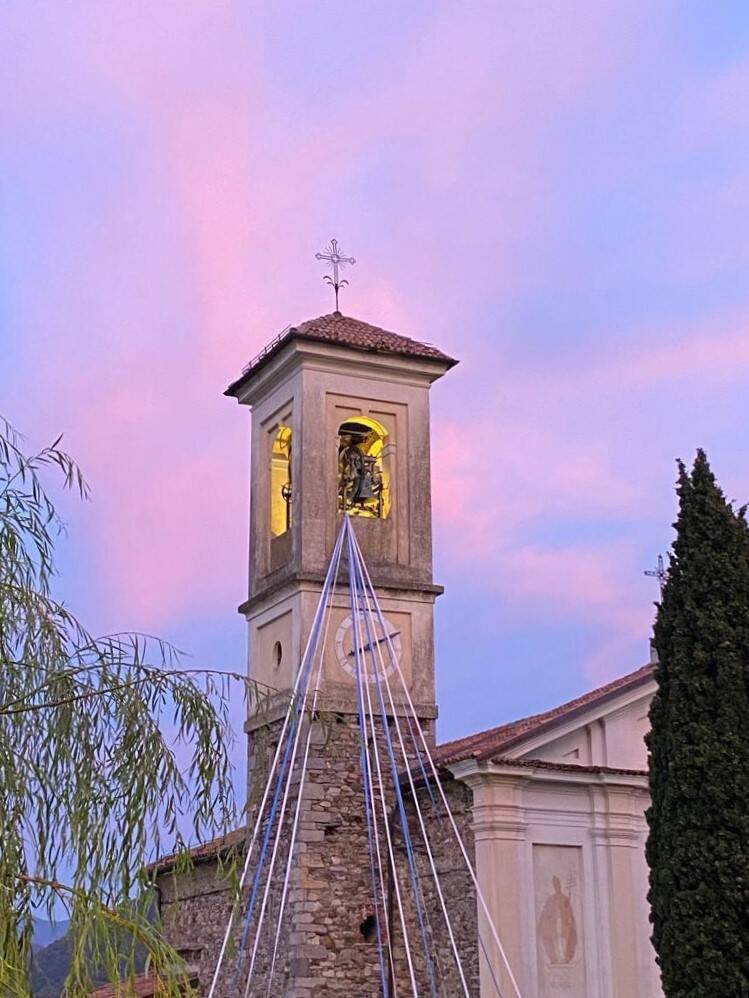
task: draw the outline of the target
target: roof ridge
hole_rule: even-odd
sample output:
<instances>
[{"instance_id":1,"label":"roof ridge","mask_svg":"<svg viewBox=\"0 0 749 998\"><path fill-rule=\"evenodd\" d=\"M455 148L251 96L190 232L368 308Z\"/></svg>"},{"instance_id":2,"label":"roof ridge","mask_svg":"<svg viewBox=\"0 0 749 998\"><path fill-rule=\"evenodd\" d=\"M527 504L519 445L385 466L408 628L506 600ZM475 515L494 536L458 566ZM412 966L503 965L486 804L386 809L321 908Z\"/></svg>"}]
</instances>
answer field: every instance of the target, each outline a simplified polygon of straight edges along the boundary
<instances>
[{"instance_id":1,"label":"roof ridge","mask_svg":"<svg viewBox=\"0 0 749 998\"><path fill-rule=\"evenodd\" d=\"M287 328L286 332L296 330L302 332L318 323L331 321L352 323L360 327L364 327L376 333L381 334L421 346L431 347L438 350L432 343L405 335L356 317L333 311L335 312L326 313L293 325Z\"/></svg>"}]
</instances>

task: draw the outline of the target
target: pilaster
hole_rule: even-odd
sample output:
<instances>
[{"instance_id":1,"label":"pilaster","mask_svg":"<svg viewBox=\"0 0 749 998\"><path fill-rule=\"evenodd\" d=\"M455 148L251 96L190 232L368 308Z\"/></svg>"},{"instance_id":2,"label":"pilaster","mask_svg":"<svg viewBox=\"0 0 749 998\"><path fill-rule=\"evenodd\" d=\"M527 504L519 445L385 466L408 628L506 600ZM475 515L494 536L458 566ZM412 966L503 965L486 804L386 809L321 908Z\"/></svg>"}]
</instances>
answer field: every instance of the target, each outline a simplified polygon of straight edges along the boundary
<instances>
[{"instance_id":1,"label":"pilaster","mask_svg":"<svg viewBox=\"0 0 749 998\"><path fill-rule=\"evenodd\" d=\"M482 905L478 904L478 931L488 954L502 994L513 995L514 989L505 962L505 957L522 992L528 986L523 973L524 873L524 855L527 832L527 823L523 795L527 780L521 776L505 776L475 772L474 763L452 766L454 775L468 785L473 795L473 826L475 846L475 871L484 899L504 952L504 958L499 951ZM480 985L482 998L496 995L496 988L487 959L480 959Z\"/></svg>"}]
</instances>

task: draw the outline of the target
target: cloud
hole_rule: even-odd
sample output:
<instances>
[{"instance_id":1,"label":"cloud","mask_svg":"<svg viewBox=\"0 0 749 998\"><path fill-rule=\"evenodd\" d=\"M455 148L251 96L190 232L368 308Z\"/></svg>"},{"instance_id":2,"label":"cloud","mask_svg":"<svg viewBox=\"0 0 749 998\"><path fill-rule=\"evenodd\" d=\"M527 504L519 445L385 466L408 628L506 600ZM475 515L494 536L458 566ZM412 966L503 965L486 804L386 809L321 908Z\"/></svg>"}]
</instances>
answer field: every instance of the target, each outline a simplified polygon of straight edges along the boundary
<instances>
[{"instance_id":1,"label":"cloud","mask_svg":"<svg viewBox=\"0 0 749 998\"><path fill-rule=\"evenodd\" d=\"M371 36L331 7L291 4L271 16L232 4L148 7L74 5L38 12L33 33L16 24L17 45L4 62L19 97L0 108L20 221L11 236L19 337L30 390L18 401L23 425L49 435L62 428L92 480L95 565L100 612L122 623L158 628L235 607L245 588L248 454L247 416L219 394L227 382L281 327L330 308L312 253L333 234L359 259L343 304L351 313L452 350L464 363L434 388L434 505L443 555L456 584L470 588L480 576L526 627L536 620L594 620L606 636L591 673L624 667L652 606L638 585L644 549L670 519L673 458L706 441L743 453L729 430L729 399L747 380L746 310L733 270L745 261L746 170L714 155L743 125L740 95L745 71L693 81L683 107L673 113L674 90L661 87L674 47L668 14L627 4L487 5L398 8L393 23L375 17ZM723 181L682 169L684 154L723 170ZM605 213L618 195L631 207L619 216ZM728 272L731 294L713 287ZM630 215L646 221L630 231Z\"/></svg>"},{"instance_id":2,"label":"cloud","mask_svg":"<svg viewBox=\"0 0 749 998\"><path fill-rule=\"evenodd\" d=\"M748 316L737 310L680 328L649 328L633 338L638 345L616 350L614 344L584 364L571 357L566 365L557 358L554 370L499 358L501 393L482 392L480 387L498 378L495 371L468 364L433 389L449 392L449 378L465 378L452 397L461 399L471 385L477 394L462 415L460 405L452 406L449 420L435 427L433 442L435 514L439 539L447 552L447 572L453 584L489 586L520 627L541 620L595 625L600 636L599 647L580 664L590 681L602 680L638 665L653 616L651 591L641 574L667 540L673 512L674 456L690 458L697 446L721 440L739 387L749 385ZM730 469L743 466L733 458L724 481L731 494L743 496L742 483Z\"/></svg>"},{"instance_id":3,"label":"cloud","mask_svg":"<svg viewBox=\"0 0 749 998\"><path fill-rule=\"evenodd\" d=\"M147 31L136 9L72 10L63 48L53 46L57 18L42 19L31 62L39 74L21 74L27 114L48 121L96 111L82 129L104 130L125 152L121 173L114 172L102 203L78 205L88 215L75 236L75 259L70 268L49 268L44 298L30 288L28 306L33 366L46 393L50 424L61 418L94 483L99 574L116 616L132 613L142 625L155 627L205 606L238 602L236 572L240 573L248 453L244 420L219 394L224 382L284 324L305 316L298 301L320 276L293 239L318 227L317 217L360 175L365 160L395 146L430 194L455 189L476 161L475 139L487 128L515 128L520 134L483 180L485 196L512 203L517 226L538 188L534 170L524 169L538 129L543 127L547 96L526 67L527 55L550 66L557 79L554 101L571 100L593 76L607 71L598 44L606 19L578 18L574 29L565 18L537 33L528 51L498 32L498 14L487 7L477 23L451 11L432 17L412 47L381 54L377 75L337 90L323 114L307 106L292 130L275 115L257 40L242 32L235 7L175 9L169 5L150 12ZM411 330L423 316L394 285L386 262L369 261L359 280L358 296L388 324ZM416 241L429 249L415 269L420 276L431 273L441 257L427 228ZM432 221L438 233L460 220L456 210ZM577 475L588 478L598 472L578 453ZM24 138L29 119L5 121ZM475 235L481 219L469 219L464 240ZM392 201L407 210L414 188ZM476 260L470 267L475 279L490 265ZM558 469L557 487L567 488Z\"/></svg>"}]
</instances>

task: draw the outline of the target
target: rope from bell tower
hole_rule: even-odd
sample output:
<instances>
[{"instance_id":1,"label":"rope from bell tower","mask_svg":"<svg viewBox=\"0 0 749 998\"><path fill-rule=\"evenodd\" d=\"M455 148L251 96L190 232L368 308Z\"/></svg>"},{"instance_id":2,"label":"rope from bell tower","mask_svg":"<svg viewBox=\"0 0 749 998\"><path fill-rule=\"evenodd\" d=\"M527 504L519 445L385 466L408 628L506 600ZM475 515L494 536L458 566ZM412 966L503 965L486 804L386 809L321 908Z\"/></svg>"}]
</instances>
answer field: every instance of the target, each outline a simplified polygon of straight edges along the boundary
<instances>
[{"instance_id":1,"label":"rope from bell tower","mask_svg":"<svg viewBox=\"0 0 749 998\"><path fill-rule=\"evenodd\" d=\"M412 773L412 762L407 751L400 722L399 711L396 706L382 650L382 642L373 641L375 630L375 618L370 594L366 590L366 584L363 571L364 563L357 545L352 552L357 565L357 573L361 581L367 627L367 641L373 660L377 651L378 662L374 662L374 673L380 693L384 718L386 715L385 704L382 698L382 686L386 688L390 710L400 749L404 767L429 865L445 923L465 998L470 998L469 990L432 851ZM410 716L406 715L409 725L409 730L413 733ZM419 893L423 901L423 895L419 886Z\"/></svg>"},{"instance_id":2,"label":"rope from bell tower","mask_svg":"<svg viewBox=\"0 0 749 998\"><path fill-rule=\"evenodd\" d=\"M301 767L294 820L289 844L281 907L277 919L277 928L274 945L273 965L270 971L268 985L270 990L277 952L298 826L298 818L302 800L313 727L318 704L324 659L324 651L327 645L331 614L331 600L326 600L326 609L323 615L322 640L318 639L310 656L309 670L311 678L316 655L319 659L315 678L314 689L307 727L307 734ZM283 824L294 774L294 765L303 727L302 722L306 708L307 689L305 693L305 702L297 720L290 765L287 772L280 813L276 825L276 833L266 878L262 902L254 935L253 945L245 990L245 998L249 995L268 901L272 884L272 879L283 829ZM331 583L330 596L335 591L340 563L340 557ZM269 827L273 824L269 818Z\"/></svg>"},{"instance_id":3,"label":"rope from bell tower","mask_svg":"<svg viewBox=\"0 0 749 998\"><path fill-rule=\"evenodd\" d=\"M386 896L374 790L372 763L369 756L369 742L367 718L365 712L363 686L361 670L357 669L356 674L358 712L360 735L360 763L364 790L370 874L375 912L375 920L382 991L384 998L390 998L390 985L391 975L395 986L393 949L389 933L386 904ZM386 818L385 827L389 829L389 823ZM387 950L387 966L384 958Z\"/></svg>"},{"instance_id":4,"label":"rope from bell tower","mask_svg":"<svg viewBox=\"0 0 749 998\"><path fill-rule=\"evenodd\" d=\"M281 754L287 732L294 714L292 707L298 695L306 671L302 666L297 673L292 692L290 706L285 715L281 731L257 814L238 885L240 895L245 885L262 824L265 810L273 782L273 776ZM336 543L331 561L328 568L323 588L302 659L302 665L307 661L317 636L317 624L332 595L332 581L338 569L343 543L343 532L341 531ZM208 994L206 998L214 998L223 965L226 958L229 943L239 909L239 904L235 903L231 909Z\"/></svg>"},{"instance_id":5,"label":"rope from bell tower","mask_svg":"<svg viewBox=\"0 0 749 998\"><path fill-rule=\"evenodd\" d=\"M382 688L382 684L375 654L374 634L369 625L369 620L364 609L364 580L361 570L360 556L355 545L355 537L350 518L345 521L348 537L349 575L353 618L355 626L358 620L358 631L354 633L354 647L357 653L357 672L361 666L358 652L361 647L362 617L366 636L366 646L372 660L372 671L380 705L382 725L404 843L406 848L409 875L416 905L417 918L428 972L432 998L437 998L437 993L433 955L430 949L426 926L426 908L415 858L408 820L400 784L399 775ZM365 664L364 680L369 686L369 679ZM397 725L397 713L393 714Z\"/></svg>"},{"instance_id":6,"label":"rope from bell tower","mask_svg":"<svg viewBox=\"0 0 749 998\"><path fill-rule=\"evenodd\" d=\"M254 874L250 898L246 910L244 926L236 970L239 977L243 961L243 954L246 949L259 889L271 836L274 826L284 780L288 771L288 779L283 798L282 812L278 819L276 835L269 868L266 875L266 886L261 912L255 932L245 994L248 995L266 906L271 877L275 863L288 794L288 788L293 772L293 763L298 746L302 719L306 710L312 666L319 648L321 627L333 593L333 581L337 574L341 551L339 547L337 559L332 559L318 606L323 611L316 614L308 645L308 651L302 663L301 671L303 675L300 689L290 707L292 722L289 728L282 765L279 771L270 811L268 816L260 854ZM335 561L335 572L330 573Z\"/></svg>"},{"instance_id":7,"label":"rope from bell tower","mask_svg":"<svg viewBox=\"0 0 749 998\"><path fill-rule=\"evenodd\" d=\"M354 534L353 543L358 553L367 590L372 594L372 601L386 644L393 669L398 678L417 731L421 745L444 809L470 878L473 884L479 904L489 927L493 940L513 989L515 998L522 998L522 996L477 877L448 801L415 708L396 653L374 590L370 575ZM485 956L491 970L491 965L484 946Z\"/></svg>"},{"instance_id":8,"label":"rope from bell tower","mask_svg":"<svg viewBox=\"0 0 749 998\"><path fill-rule=\"evenodd\" d=\"M298 779L269 974L263 978L263 992L271 998L294 857L334 596L344 549L347 555L362 777L370 879L375 918L379 972L383 998L397 998L397 978L389 915L393 906L386 896L384 870L389 867L412 998L420 998L415 959L420 948L428 975L430 998L447 997L444 986L451 987L449 998L455 994L440 966L438 942L426 902L425 885L433 883L464 997L471 998L416 783L422 781L436 815L440 803L475 890L478 903L516 998L522 998L454 817L415 708L350 518L344 516L322 590L257 812L239 884L242 897L257 843L261 843L250 884L235 971L237 984L249 957L244 990L245 998L249 998L255 977L261 937L267 916L295 775ZM409 936L404 897L399 878L388 797L395 796L393 816L399 819L420 945ZM430 876L420 871L404 798L407 783ZM232 907L208 997L214 997L239 907L239 901ZM497 995L503 996L481 931L477 940ZM312 711L304 739L303 718Z\"/></svg>"},{"instance_id":9,"label":"rope from bell tower","mask_svg":"<svg viewBox=\"0 0 749 998\"><path fill-rule=\"evenodd\" d=\"M349 569L354 658L357 683L362 692L362 701L366 700L366 710L361 714L365 724L360 725L360 735L364 751L368 753L371 748L375 763L378 794L375 798L374 819L376 823L376 802L379 797L382 818L394 890L403 939L410 984L414 998L419 998L419 994L400 886L396 873L395 853L392 840L385 786L380 758L376 727L368 674L361 654L362 642L358 603L356 595L355 562L352 555L351 538L353 534L349 518L345 517L342 530L346 534L349 547ZM391 941L390 946L390 960L393 960ZM388 992L385 984L383 992L386 996ZM382 860L378 855L377 862L381 865Z\"/></svg>"},{"instance_id":10,"label":"rope from bell tower","mask_svg":"<svg viewBox=\"0 0 749 998\"><path fill-rule=\"evenodd\" d=\"M377 642L380 672L384 677L392 712L395 720L405 766L405 772L408 778L412 796L414 800L420 827L450 940L465 996L470 997L465 977L433 858L417 795L410 764L402 736L381 647L381 642ZM405 716L411 741L411 747L417 760L422 780L430 798L432 809L441 829L444 829L443 817L438 811L436 798L432 789L431 780L424 765L422 752L418 743L411 716L407 712ZM502 993L482 935L479 930L478 940L487 968L497 995L502 998ZM357 556L362 574L366 571L366 566L360 552ZM372 620L372 604L366 595L368 617ZM376 605L376 595L372 592L372 600Z\"/></svg>"},{"instance_id":11,"label":"rope from bell tower","mask_svg":"<svg viewBox=\"0 0 749 998\"><path fill-rule=\"evenodd\" d=\"M324 659L324 652L327 645L331 615L331 606L328 602L323 638L319 650L319 662L316 674L313 699L309 714L304 752L300 769L299 783L285 871L281 901L279 907L271 964L268 976L267 998L270 998L272 984L277 958L284 912L287 899L304 790L309 754L319 698ZM340 556L339 556L332 584L331 594L335 591L340 565ZM293 769L288 772L287 793L290 786ZM270 872L266 882L266 891L270 885ZM278 830L280 835L283 818L280 818ZM260 927L257 928L256 942L260 934ZM248 989L252 971L251 967L248 979Z\"/></svg>"}]
</instances>

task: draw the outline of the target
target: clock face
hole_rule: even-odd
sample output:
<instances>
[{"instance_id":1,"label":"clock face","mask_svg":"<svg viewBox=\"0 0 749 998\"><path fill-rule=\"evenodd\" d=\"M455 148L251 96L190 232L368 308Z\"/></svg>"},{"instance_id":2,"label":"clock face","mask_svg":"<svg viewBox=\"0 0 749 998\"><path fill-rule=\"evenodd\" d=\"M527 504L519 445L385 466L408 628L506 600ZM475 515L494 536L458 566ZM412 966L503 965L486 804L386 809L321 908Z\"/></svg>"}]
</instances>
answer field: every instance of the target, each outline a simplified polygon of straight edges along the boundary
<instances>
[{"instance_id":1,"label":"clock face","mask_svg":"<svg viewBox=\"0 0 749 998\"><path fill-rule=\"evenodd\" d=\"M369 636L363 620L359 640L359 661L369 683L377 682L372 666L376 664L379 677L391 676L395 670L391 657L388 638L397 659L400 663L402 647L400 630L383 616L384 629L377 617L369 622ZM354 646L353 623L350 614L338 626L335 642L336 657L340 665L352 678L356 679L356 655ZM374 649L374 664L370 646L370 635Z\"/></svg>"}]
</instances>

